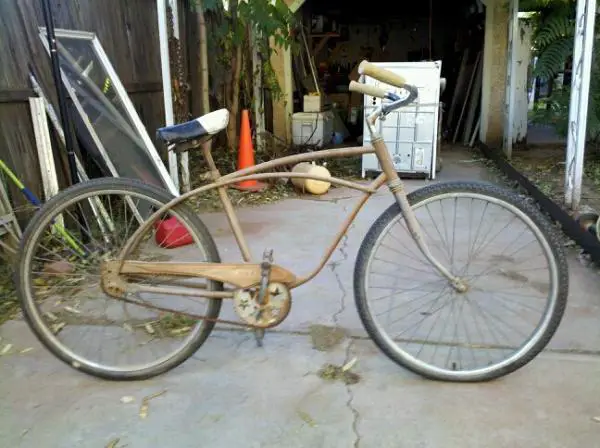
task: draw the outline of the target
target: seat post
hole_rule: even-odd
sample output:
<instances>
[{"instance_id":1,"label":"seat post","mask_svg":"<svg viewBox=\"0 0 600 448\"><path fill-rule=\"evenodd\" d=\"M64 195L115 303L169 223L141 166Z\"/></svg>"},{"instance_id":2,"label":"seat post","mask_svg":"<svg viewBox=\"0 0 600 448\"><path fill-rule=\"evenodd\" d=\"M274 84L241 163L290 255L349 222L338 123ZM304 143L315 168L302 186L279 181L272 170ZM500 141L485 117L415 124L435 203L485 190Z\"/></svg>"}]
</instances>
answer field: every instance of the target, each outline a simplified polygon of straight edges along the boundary
<instances>
[{"instance_id":1,"label":"seat post","mask_svg":"<svg viewBox=\"0 0 600 448\"><path fill-rule=\"evenodd\" d=\"M217 187L217 190L226 215L235 237L242 256L245 262L251 262L251 254L243 234L241 227L230 198L226 191L226 187ZM202 148L203 155L206 161L210 171L210 175L213 181L218 181L221 175L215 163L208 145L203 145Z\"/></svg>"},{"instance_id":2,"label":"seat post","mask_svg":"<svg viewBox=\"0 0 600 448\"><path fill-rule=\"evenodd\" d=\"M209 172L210 176L213 181L217 181L221 176L221 175L215 163L210 150L210 146L208 142L202 145L202 149L203 155L207 163L208 167L210 171Z\"/></svg>"}]
</instances>

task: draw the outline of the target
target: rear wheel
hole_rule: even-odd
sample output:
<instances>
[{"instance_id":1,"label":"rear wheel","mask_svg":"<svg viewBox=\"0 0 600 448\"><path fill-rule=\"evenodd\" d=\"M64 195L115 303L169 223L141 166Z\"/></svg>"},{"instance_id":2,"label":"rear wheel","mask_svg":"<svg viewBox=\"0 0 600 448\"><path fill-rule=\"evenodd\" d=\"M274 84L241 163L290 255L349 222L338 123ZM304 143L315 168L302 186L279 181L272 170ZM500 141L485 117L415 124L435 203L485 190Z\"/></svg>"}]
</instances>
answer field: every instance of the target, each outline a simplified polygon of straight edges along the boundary
<instances>
[{"instance_id":1,"label":"rear wheel","mask_svg":"<svg viewBox=\"0 0 600 448\"><path fill-rule=\"evenodd\" d=\"M510 191L486 184L456 182L428 186L409 195L409 200L424 233L424 238L435 257L455 275L466 280L470 290L463 294L456 292L425 258L409 234L400 208L396 203L388 208L373 225L360 248L354 272L355 301L364 327L377 346L392 360L410 370L430 379L462 382L491 380L515 371L529 362L547 345L559 325L565 309L568 290L568 267L558 232L535 206Z\"/></svg>"},{"instance_id":2,"label":"rear wheel","mask_svg":"<svg viewBox=\"0 0 600 448\"><path fill-rule=\"evenodd\" d=\"M166 372L189 358L206 340L214 326L214 322L190 319L182 314L158 311L155 306L216 319L219 315L221 300L153 293L135 293L134 298L143 302L144 306L128 303L106 295L100 285L100 267L103 259L116 257L128 239L148 216L173 198L168 192L131 179L106 178L79 184L63 191L46 203L31 221L23 237L22 254L17 275L17 288L25 318L40 341L57 357L75 368L92 375L113 380L141 380ZM194 261L219 262L220 258L214 242L204 224L189 207L180 204L160 219L175 218L191 237L190 244L169 248L164 244L167 239L174 247L177 239L185 236L185 232L177 236L169 231L158 234L156 225L151 228L127 259L147 261ZM168 287L173 278L144 276L130 281L157 286ZM207 290L222 290L222 283L207 281ZM195 279L178 278L177 283L199 281Z\"/></svg>"}]
</instances>

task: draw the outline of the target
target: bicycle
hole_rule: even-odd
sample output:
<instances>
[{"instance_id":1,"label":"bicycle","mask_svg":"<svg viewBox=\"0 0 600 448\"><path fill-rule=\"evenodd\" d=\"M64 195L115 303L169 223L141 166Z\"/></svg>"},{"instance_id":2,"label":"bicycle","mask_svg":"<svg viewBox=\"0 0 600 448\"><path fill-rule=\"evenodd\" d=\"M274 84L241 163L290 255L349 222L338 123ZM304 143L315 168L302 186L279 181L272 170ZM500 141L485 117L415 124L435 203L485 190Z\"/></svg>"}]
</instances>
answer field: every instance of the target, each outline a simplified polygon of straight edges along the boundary
<instances>
[{"instance_id":1,"label":"bicycle","mask_svg":"<svg viewBox=\"0 0 600 448\"><path fill-rule=\"evenodd\" d=\"M265 332L283 322L290 312L292 290L312 280L320 273L365 203L386 183L395 200L375 221L361 244L354 268L354 296L361 321L370 338L388 358L407 369L430 380L461 382L486 381L502 377L526 365L542 351L554 334L564 314L568 290L568 266L556 228L531 202L509 190L486 183L463 181L431 184L407 195L377 128L378 120L418 99L418 90L399 76L363 60L359 72L379 80L386 88L351 81L349 90L383 99L380 105L366 118L373 147L328 149L276 159L225 175L220 174L209 151L201 144L226 128L229 117L227 110L218 110L192 121L157 130L170 150L185 151L201 147L213 181L177 198L165 190L130 179L106 178L87 181L65 189L46 203L30 222L23 238L16 284L26 320L38 338L55 356L81 372L110 380L139 380L159 375L181 364L202 346L217 323L241 326L253 331L260 346ZM262 261L255 263L226 189L236 182L295 177L327 182L364 193L314 270L301 277L274 263L272 251L265 251ZM304 161L376 153L383 172L368 184L313 174L263 171ZM205 224L185 201L216 188L243 259L242 263L222 263L215 243ZM381 318L377 312L380 306L391 312L406 308L407 329L397 334L383 325L402 321ZM51 225L60 216L74 240L85 251L85 257L64 241ZM501 332L489 316L502 311L512 314L509 332ZM223 300L232 300L239 320L218 319ZM538 244L542 265L521 261L522 253L533 254L532 242ZM148 355L148 347L165 349L166 355L152 355L149 361L131 361L131 356ZM442 336L449 324L436 325L444 314L454 319L452 337ZM92 332L94 347L71 348ZM176 309L188 300L193 308L205 303L206 311ZM438 223L452 221L456 232L439 231ZM408 258L407 268L395 268L395 259ZM527 302L519 302L526 293L540 295ZM486 219L491 219L492 231L480 229ZM106 341L119 340L119 347L108 349ZM121 310L129 321L112 320ZM422 312L413 305L420 299L426 302ZM379 297L371 297L372 290L389 292ZM527 317L532 319L532 329L520 322ZM421 277L429 280L423 287L414 284ZM134 348L126 352L123 345L134 340ZM106 213L98 213L92 204L101 204ZM459 325L462 314L474 321ZM107 326L108 337L98 332L100 326ZM495 294L486 288L508 287ZM379 265L383 270L375 275L369 271ZM109 355L119 357L118 361L104 361ZM144 247L150 249L146 256L138 256ZM393 305L392 300L404 298L403 304ZM100 318L89 316L97 310L103 313ZM486 261L493 263L491 268L480 267ZM522 237L527 231L533 236L529 240ZM379 284L390 279L392 287ZM445 213L454 204L454 213ZM486 332L481 326L491 322ZM46 255L37 257L38 248ZM74 204L75 213L66 210ZM492 311L482 311L489 304Z\"/></svg>"}]
</instances>

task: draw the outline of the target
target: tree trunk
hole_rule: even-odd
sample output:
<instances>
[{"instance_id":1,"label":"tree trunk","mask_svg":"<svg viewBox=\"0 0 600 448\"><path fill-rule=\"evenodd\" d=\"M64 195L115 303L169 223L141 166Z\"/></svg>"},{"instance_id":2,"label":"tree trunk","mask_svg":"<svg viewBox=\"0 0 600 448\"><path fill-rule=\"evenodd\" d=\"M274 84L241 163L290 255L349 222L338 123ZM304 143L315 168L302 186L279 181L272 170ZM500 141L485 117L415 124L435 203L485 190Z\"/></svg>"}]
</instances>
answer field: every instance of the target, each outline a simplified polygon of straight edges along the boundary
<instances>
[{"instance_id":1,"label":"tree trunk","mask_svg":"<svg viewBox=\"0 0 600 448\"><path fill-rule=\"evenodd\" d=\"M237 139L237 120L239 113L238 109L239 107L240 81L242 65L242 58L243 38L241 42L236 42L231 56L231 73L230 84L226 86L225 90L230 116L229 122L227 128L227 138L230 151L236 151L238 146ZM230 0L231 23L232 29L237 29L238 25L238 0Z\"/></svg>"},{"instance_id":2,"label":"tree trunk","mask_svg":"<svg viewBox=\"0 0 600 448\"><path fill-rule=\"evenodd\" d=\"M231 89L230 87L231 94L229 110L230 112L230 120L229 120L227 133L229 146L232 151L237 150L238 143L237 140L237 124L239 113L240 80L241 76L242 62L243 55L242 50L242 46L240 43L235 50L235 55L232 62L232 70Z\"/></svg>"},{"instance_id":3,"label":"tree trunk","mask_svg":"<svg viewBox=\"0 0 600 448\"><path fill-rule=\"evenodd\" d=\"M210 112L210 101L209 78L208 54L206 24L202 0L196 0L197 7L196 11L199 37L198 54L198 73L200 81L201 100L202 108L202 114L206 114ZM210 149L212 141L210 140L204 143L205 148Z\"/></svg>"},{"instance_id":4,"label":"tree trunk","mask_svg":"<svg viewBox=\"0 0 600 448\"><path fill-rule=\"evenodd\" d=\"M202 0L196 0L197 4L197 16L199 37L198 54L198 70L199 74L201 95L202 113L206 114L210 112L209 80L209 74L207 40L206 24L202 2Z\"/></svg>"},{"instance_id":5,"label":"tree trunk","mask_svg":"<svg viewBox=\"0 0 600 448\"><path fill-rule=\"evenodd\" d=\"M254 120L256 132L256 149L260 151L263 147L263 140L265 129L265 121L263 103L263 73L262 69L263 63L260 51L260 41L262 36L258 30L255 29L251 31L251 36L252 66L253 94L252 93L254 112Z\"/></svg>"}]
</instances>

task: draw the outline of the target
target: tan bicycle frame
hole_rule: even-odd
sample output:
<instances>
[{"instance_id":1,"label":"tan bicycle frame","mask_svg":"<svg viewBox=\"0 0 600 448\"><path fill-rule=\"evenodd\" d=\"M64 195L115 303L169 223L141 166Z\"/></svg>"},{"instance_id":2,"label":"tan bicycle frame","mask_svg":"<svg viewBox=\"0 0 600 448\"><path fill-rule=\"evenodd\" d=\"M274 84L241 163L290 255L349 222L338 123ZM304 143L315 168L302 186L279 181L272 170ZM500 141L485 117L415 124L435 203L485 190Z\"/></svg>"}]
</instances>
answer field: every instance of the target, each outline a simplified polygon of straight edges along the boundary
<instances>
[{"instance_id":1,"label":"tan bicycle frame","mask_svg":"<svg viewBox=\"0 0 600 448\"><path fill-rule=\"evenodd\" d=\"M316 268L301 278L274 263L271 268L270 281L282 283L292 289L308 282L320 273L361 209L372 195L386 183L398 202L405 217L411 235L421 251L437 270L458 290L465 289L464 285L432 256L423 240L419 225L410 206L403 184L394 168L392 159L383 140L373 126L378 116L374 115L367 120L372 137L373 147L358 147L323 150L276 159L222 176L216 166L209 150L204 146L203 151L213 183L200 187L173 199L158 210L140 226L128 240L117 259L105 264L105 289L123 292L128 289L142 292L223 298L232 298L232 293L205 291L199 295L198 291L207 285L188 285L184 288L164 288L141 285L128 285L121 275L152 276L197 277L232 285L237 288L248 288L259 285L261 278L261 264L253 262L245 237L227 191L229 185L248 180L260 180L276 178L299 178L330 182L332 184L347 187L364 193L346 219ZM127 254L133 250L141 237L161 215L190 198L215 188L218 189L220 200L245 263L239 264L195 262L143 262L126 260ZM301 162L376 153L383 173L367 185L342 179L301 173L280 172L260 173L277 167Z\"/></svg>"},{"instance_id":2,"label":"tan bicycle frame","mask_svg":"<svg viewBox=\"0 0 600 448\"><path fill-rule=\"evenodd\" d=\"M259 173L283 165L289 165L301 162L374 153L375 149L371 147L353 147L348 148L323 150L280 158L223 176L219 172L210 153L204 150L204 154L211 172L213 183L197 188L174 199L158 210L143 223L129 239L123 248L117 260L108 263L118 272L123 275L149 276L156 275L198 277L233 285L238 288L248 288L259 283L261 275L260 263L252 263L252 257L237 215L226 190L229 185L246 180L261 180L273 178L302 178L329 182L334 185L344 186L364 193L346 218L331 244L326 250L317 267L307 275L299 277L279 266L273 264L270 279L274 282L284 283L292 289L306 283L320 273L359 212L371 196L385 183L387 176L384 172L369 184L365 184L332 177L300 173L282 172ZM141 237L162 214L191 198L217 187L223 208L245 264L191 262L143 262L126 260L127 254L133 250ZM136 285L136 291L182 294L181 290L159 288L148 286ZM185 288L202 289L206 285L193 285ZM212 296L209 291L203 291L202 296Z\"/></svg>"}]
</instances>

